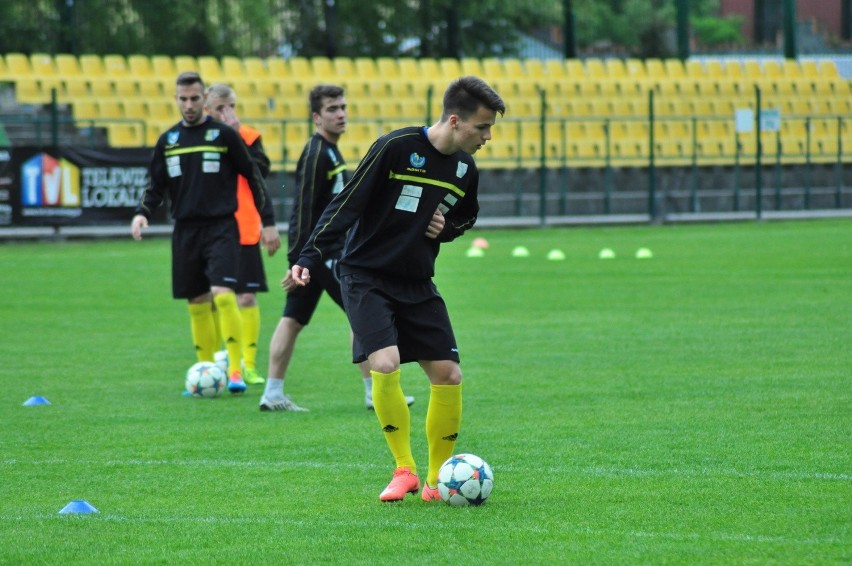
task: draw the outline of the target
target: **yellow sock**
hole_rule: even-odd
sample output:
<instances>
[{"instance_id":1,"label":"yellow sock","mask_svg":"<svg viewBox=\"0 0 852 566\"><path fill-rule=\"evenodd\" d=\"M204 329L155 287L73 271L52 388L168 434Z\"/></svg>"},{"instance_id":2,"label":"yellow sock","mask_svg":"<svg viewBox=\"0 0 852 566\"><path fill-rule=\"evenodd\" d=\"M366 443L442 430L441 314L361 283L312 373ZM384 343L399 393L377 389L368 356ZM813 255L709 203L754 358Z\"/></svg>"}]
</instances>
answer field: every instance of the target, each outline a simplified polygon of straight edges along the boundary
<instances>
[{"instance_id":1,"label":"yellow sock","mask_svg":"<svg viewBox=\"0 0 852 566\"><path fill-rule=\"evenodd\" d=\"M223 341L219 316L217 309L215 307L215 303L211 303L213 306L213 310L215 327L216 349L220 349L223 343Z\"/></svg>"},{"instance_id":2,"label":"yellow sock","mask_svg":"<svg viewBox=\"0 0 852 566\"><path fill-rule=\"evenodd\" d=\"M229 362L228 373L229 375L236 371L240 372L241 348L241 339L242 325L240 313L237 302L235 293L222 293L214 296L214 300L219 316L223 339L228 353Z\"/></svg>"},{"instance_id":3,"label":"yellow sock","mask_svg":"<svg viewBox=\"0 0 852 566\"><path fill-rule=\"evenodd\" d=\"M429 467L426 479L427 484L432 487L436 487L438 474L440 467L453 453L460 426L462 410L462 398L461 385L430 385L430 397L426 419L426 432L429 454Z\"/></svg>"},{"instance_id":4,"label":"yellow sock","mask_svg":"<svg viewBox=\"0 0 852 566\"><path fill-rule=\"evenodd\" d=\"M240 312L242 319L242 357L244 365L248 369L256 369L257 343L259 339L260 329L260 317L258 304L253 306L241 307Z\"/></svg>"},{"instance_id":5,"label":"yellow sock","mask_svg":"<svg viewBox=\"0 0 852 566\"><path fill-rule=\"evenodd\" d=\"M191 330L192 337L196 354L199 361L213 361L216 347L214 318L211 303L188 303L188 307L190 316Z\"/></svg>"},{"instance_id":6,"label":"yellow sock","mask_svg":"<svg viewBox=\"0 0 852 566\"><path fill-rule=\"evenodd\" d=\"M396 467L407 467L411 469L412 473L416 473L416 467L411 449L410 436L410 413L400 383L400 369L387 374L374 371L370 372L372 376L372 396L375 412L384 433L387 443L396 462Z\"/></svg>"}]
</instances>

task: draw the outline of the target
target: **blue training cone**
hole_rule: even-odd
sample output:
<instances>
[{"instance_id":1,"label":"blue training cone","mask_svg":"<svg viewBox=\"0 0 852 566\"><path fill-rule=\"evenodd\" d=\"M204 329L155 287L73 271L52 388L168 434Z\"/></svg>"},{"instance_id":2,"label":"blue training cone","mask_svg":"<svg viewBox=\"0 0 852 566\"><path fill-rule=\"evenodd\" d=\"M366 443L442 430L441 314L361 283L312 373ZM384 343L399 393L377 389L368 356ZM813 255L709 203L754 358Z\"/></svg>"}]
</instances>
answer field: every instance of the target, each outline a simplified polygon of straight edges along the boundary
<instances>
[{"instance_id":1,"label":"blue training cone","mask_svg":"<svg viewBox=\"0 0 852 566\"><path fill-rule=\"evenodd\" d=\"M41 396L33 396L26 400L23 404L23 406L49 405L51 404L47 399Z\"/></svg>"},{"instance_id":2,"label":"blue training cone","mask_svg":"<svg viewBox=\"0 0 852 566\"><path fill-rule=\"evenodd\" d=\"M100 512L85 500L75 500L68 503L63 509L58 512L61 514L74 514L97 513Z\"/></svg>"}]
</instances>

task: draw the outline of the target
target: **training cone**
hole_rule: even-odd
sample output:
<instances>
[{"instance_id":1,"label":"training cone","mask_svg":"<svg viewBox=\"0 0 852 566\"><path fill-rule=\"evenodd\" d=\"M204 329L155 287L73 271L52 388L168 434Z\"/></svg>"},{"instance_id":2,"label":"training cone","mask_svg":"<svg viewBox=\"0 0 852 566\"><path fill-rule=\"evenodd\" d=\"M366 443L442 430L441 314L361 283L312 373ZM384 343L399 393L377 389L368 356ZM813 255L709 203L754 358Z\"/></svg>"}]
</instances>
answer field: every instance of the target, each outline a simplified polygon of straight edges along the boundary
<instances>
[{"instance_id":1,"label":"training cone","mask_svg":"<svg viewBox=\"0 0 852 566\"><path fill-rule=\"evenodd\" d=\"M553 249L547 254L547 259L553 261L560 261L565 259L565 255L564 252L558 249Z\"/></svg>"},{"instance_id":2,"label":"training cone","mask_svg":"<svg viewBox=\"0 0 852 566\"><path fill-rule=\"evenodd\" d=\"M75 514L96 513L100 512L85 500L75 500L68 503L64 508L58 512L61 514Z\"/></svg>"},{"instance_id":3,"label":"training cone","mask_svg":"<svg viewBox=\"0 0 852 566\"><path fill-rule=\"evenodd\" d=\"M26 400L23 404L23 406L49 405L51 404L47 399L41 396L33 396Z\"/></svg>"},{"instance_id":4,"label":"training cone","mask_svg":"<svg viewBox=\"0 0 852 566\"><path fill-rule=\"evenodd\" d=\"M472 247L467 250L466 256L470 258L477 258L482 257L484 256L484 252L482 248Z\"/></svg>"},{"instance_id":5,"label":"training cone","mask_svg":"<svg viewBox=\"0 0 852 566\"><path fill-rule=\"evenodd\" d=\"M650 249L642 247L644 248L639 248L636 252L635 257L638 259L649 259L653 257L653 254Z\"/></svg>"},{"instance_id":6,"label":"training cone","mask_svg":"<svg viewBox=\"0 0 852 566\"><path fill-rule=\"evenodd\" d=\"M476 248L485 249L489 248L489 244L487 240L485 238L479 237L474 239L472 243L472 247Z\"/></svg>"},{"instance_id":7,"label":"training cone","mask_svg":"<svg viewBox=\"0 0 852 566\"><path fill-rule=\"evenodd\" d=\"M609 248L602 248L598 254L598 259L614 259L616 256L615 252Z\"/></svg>"},{"instance_id":8,"label":"training cone","mask_svg":"<svg viewBox=\"0 0 852 566\"><path fill-rule=\"evenodd\" d=\"M512 251L512 257L529 257L530 253L528 249L523 246L516 246Z\"/></svg>"}]
</instances>

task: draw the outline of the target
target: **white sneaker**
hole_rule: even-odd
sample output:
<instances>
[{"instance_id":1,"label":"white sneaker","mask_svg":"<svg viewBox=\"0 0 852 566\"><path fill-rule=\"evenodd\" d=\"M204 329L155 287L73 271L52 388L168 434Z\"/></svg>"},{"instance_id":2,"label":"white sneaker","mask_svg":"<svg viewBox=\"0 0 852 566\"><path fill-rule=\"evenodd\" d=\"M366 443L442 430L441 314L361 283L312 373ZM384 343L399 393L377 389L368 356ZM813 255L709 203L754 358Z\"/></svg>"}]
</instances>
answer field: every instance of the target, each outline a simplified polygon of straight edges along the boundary
<instances>
[{"instance_id":1,"label":"white sneaker","mask_svg":"<svg viewBox=\"0 0 852 566\"><path fill-rule=\"evenodd\" d=\"M286 395L273 397L269 397L262 395L260 402L260 411L284 411L307 412L309 409L298 406Z\"/></svg>"},{"instance_id":2,"label":"white sneaker","mask_svg":"<svg viewBox=\"0 0 852 566\"><path fill-rule=\"evenodd\" d=\"M371 395L365 395L365 404L367 410L374 410L374 406L373 401ZM414 403L415 399L413 396L405 396L406 403L409 407Z\"/></svg>"}]
</instances>

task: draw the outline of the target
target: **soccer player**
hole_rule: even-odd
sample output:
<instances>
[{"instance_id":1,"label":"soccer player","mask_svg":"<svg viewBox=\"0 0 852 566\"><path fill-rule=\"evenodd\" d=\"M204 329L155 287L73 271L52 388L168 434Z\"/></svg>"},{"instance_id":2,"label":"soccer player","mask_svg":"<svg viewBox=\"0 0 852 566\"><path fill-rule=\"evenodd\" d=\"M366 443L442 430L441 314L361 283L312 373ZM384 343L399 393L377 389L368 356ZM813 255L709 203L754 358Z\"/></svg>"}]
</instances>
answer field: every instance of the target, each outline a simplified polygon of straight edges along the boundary
<instances>
[{"instance_id":1,"label":"soccer player","mask_svg":"<svg viewBox=\"0 0 852 566\"><path fill-rule=\"evenodd\" d=\"M261 384L265 381L256 369L257 348L260 332L260 311L255 293L268 291L265 272L259 246L260 241L271 257L281 246L273 212L271 199L267 199L265 209L259 212L255 206L247 179L240 174L237 186L237 209L235 214L240 234L240 253L238 281L235 288L242 321L242 365L244 381L248 384ZM270 170L270 161L264 151L261 135L257 130L241 124L236 112L236 93L228 84L216 83L207 88L205 109L209 115L237 130L246 144L262 175L266 177Z\"/></svg>"},{"instance_id":2,"label":"soccer player","mask_svg":"<svg viewBox=\"0 0 852 566\"><path fill-rule=\"evenodd\" d=\"M347 169L337 145L346 128L347 113L344 88L336 85L318 85L310 91L309 100L315 132L306 144L298 161L296 173L296 193L288 230L288 259L291 265L297 261L300 252L321 214L333 197L341 192L348 177ZM304 287L295 285L289 268L281 284L287 293L283 314L271 339L266 389L259 403L261 411L287 410L300 411L306 410L295 404L283 391L285 376L299 334L310 321L324 291L342 308L340 286L335 267L343 247L344 239L342 235L327 251L328 262L317 266L314 272L315 285ZM364 361L359 364L365 388L365 402L368 409L372 409L372 378L368 363ZM414 397L405 397L408 404L414 403Z\"/></svg>"},{"instance_id":3,"label":"soccer player","mask_svg":"<svg viewBox=\"0 0 852 566\"><path fill-rule=\"evenodd\" d=\"M199 361L213 361L217 345L213 303L219 314L222 332L229 353L228 390L236 395L247 390L240 369L242 323L234 289L237 283L239 255L239 231L234 213L237 209L237 175L246 176L257 210L264 210L267 198L265 182L256 164L236 130L207 116L204 111L205 90L202 78L196 72L184 72L177 77L175 99L183 119L159 137L154 149L149 169L150 180L131 222L131 235L139 241L153 212L169 197L171 214L175 221L172 237L172 291L174 299L188 299L193 342Z\"/></svg>"},{"instance_id":4,"label":"soccer player","mask_svg":"<svg viewBox=\"0 0 852 566\"><path fill-rule=\"evenodd\" d=\"M421 488L410 440L410 415L400 384L400 364L417 361L431 382L425 427L428 444L428 470L421 498L427 501L439 500L436 477L441 464L452 454L460 428L462 404L460 356L446 307L432 280L440 244L454 240L474 224L478 211L478 171L471 156L489 140L498 113L505 113L505 104L499 95L479 77L466 76L453 81L444 93L441 120L429 127L406 127L381 136L371 147L340 194L327 207L291 270L295 285L309 285L313 273L328 259L327 251L337 245L340 237L347 233L345 247L338 266L345 309L354 333L353 360L370 362L375 413L396 464L392 479L379 496L380 501L398 501Z\"/></svg>"}]
</instances>

